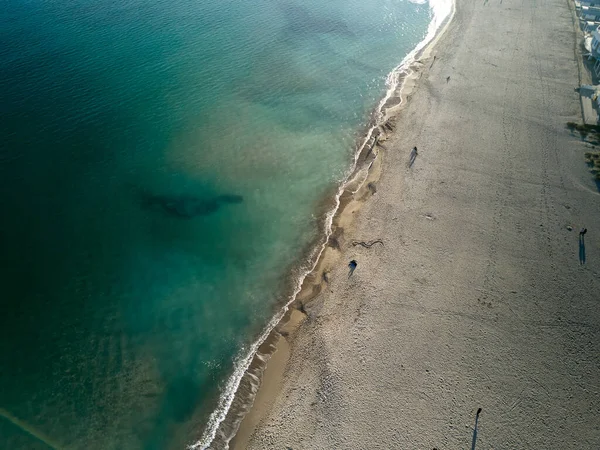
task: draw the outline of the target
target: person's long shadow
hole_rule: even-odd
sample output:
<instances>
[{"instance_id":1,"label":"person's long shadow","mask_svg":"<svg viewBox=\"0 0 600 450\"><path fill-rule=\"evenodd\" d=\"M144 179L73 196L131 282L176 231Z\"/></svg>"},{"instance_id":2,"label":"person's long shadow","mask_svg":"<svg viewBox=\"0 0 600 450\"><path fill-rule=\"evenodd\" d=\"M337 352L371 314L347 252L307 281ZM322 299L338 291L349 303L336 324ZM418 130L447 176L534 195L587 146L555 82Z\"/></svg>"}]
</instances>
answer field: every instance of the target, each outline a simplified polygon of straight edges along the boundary
<instances>
[{"instance_id":1,"label":"person's long shadow","mask_svg":"<svg viewBox=\"0 0 600 450\"><path fill-rule=\"evenodd\" d=\"M477 435L478 429L478 422L479 416L482 410L482 408L479 408L477 411L476 415L474 428L472 441L472 445L471 450L475 450L476 446Z\"/></svg>"},{"instance_id":2,"label":"person's long shadow","mask_svg":"<svg viewBox=\"0 0 600 450\"><path fill-rule=\"evenodd\" d=\"M584 235L580 235L579 238L579 258L580 264L585 264L586 262L586 257L585 244Z\"/></svg>"},{"instance_id":3,"label":"person's long shadow","mask_svg":"<svg viewBox=\"0 0 600 450\"><path fill-rule=\"evenodd\" d=\"M408 165L409 168L411 168L415 161L417 156L417 152L413 149L410 155L410 159Z\"/></svg>"}]
</instances>

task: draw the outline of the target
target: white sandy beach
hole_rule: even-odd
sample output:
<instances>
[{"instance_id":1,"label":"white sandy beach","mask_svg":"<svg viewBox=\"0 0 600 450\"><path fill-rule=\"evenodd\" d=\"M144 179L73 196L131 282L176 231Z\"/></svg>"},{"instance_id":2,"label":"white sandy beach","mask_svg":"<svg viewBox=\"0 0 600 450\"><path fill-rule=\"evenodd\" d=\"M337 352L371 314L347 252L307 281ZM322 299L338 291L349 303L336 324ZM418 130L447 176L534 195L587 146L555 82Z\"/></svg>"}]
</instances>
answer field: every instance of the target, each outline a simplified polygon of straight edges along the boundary
<instances>
[{"instance_id":1,"label":"white sandy beach","mask_svg":"<svg viewBox=\"0 0 600 450\"><path fill-rule=\"evenodd\" d=\"M380 156L384 166L375 192L345 225L340 254L329 273L326 288L305 307L307 319L282 337L252 412L245 420L232 447L256 449L596 449L600 448L600 194L584 161L586 145L564 127L568 121L581 122L574 24L567 0L458 0L455 17L428 60L423 60L421 76ZM588 228L585 238L586 264L579 264L578 229ZM368 241L383 240L369 248L350 245L353 240ZM413 167L406 168L412 146L420 150ZM349 279L347 263L355 258L359 265ZM476 409L482 409L474 437Z\"/></svg>"}]
</instances>

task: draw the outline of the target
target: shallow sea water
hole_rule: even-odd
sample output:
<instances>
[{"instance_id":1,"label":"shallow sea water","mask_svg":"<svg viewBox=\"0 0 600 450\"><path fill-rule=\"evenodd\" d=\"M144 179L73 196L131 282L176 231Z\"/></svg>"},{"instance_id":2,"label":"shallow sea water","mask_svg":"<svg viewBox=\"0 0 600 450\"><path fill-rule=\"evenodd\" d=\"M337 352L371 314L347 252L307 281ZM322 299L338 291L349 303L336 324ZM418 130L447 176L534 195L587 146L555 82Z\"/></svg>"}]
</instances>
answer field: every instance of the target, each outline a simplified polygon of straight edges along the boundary
<instances>
[{"instance_id":1,"label":"shallow sea water","mask_svg":"<svg viewBox=\"0 0 600 450\"><path fill-rule=\"evenodd\" d=\"M363 0L145 1L19 0L6 4L0 17L0 109L2 113L0 170L2 312L0 322L0 449L181 449L198 438L236 361L289 295L289 278L301 268L301 259L315 240L330 199L349 167L359 135L385 91L385 77L424 36L432 16L428 5L399 0Z\"/></svg>"}]
</instances>

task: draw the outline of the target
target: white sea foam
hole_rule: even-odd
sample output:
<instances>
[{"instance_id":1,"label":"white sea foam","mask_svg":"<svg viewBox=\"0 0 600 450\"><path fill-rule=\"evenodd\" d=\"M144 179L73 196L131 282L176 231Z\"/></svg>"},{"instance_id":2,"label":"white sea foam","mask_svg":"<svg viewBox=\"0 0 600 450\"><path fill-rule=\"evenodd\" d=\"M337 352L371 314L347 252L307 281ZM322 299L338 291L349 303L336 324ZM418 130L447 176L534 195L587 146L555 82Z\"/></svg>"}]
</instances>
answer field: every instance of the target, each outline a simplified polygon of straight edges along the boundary
<instances>
[{"instance_id":1,"label":"white sea foam","mask_svg":"<svg viewBox=\"0 0 600 450\"><path fill-rule=\"evenodd\" d=\"M416 56L439 35L440 27L450 21L454 12L454 0L429 0L432 17L426 37L404 58L400 64L389 73L386 82L388 89L377 110L378 117L374 126L370 128L362 143L355 152L353 162L341 183L335 197L334 207L327 213L325 223L325 231L321 244L315 248L309 257L306 266L301 269L301 275L297 279L293 293L283 308L272 318L259 337L236 362L234 372L227 382L217 407L210 417L202 437L196 442L188 446L189 450L207 450L215 438L220 424L224 421L232 404L237 390L257 351L284 316L300 291L303 282L307 275L313 271L326 247L328 239L332 232L333 219L339 208L341 195L349 184L353 180L360 154L371 138L375 129L385 117L384 107L387 101L399 92L407 78L412 72L411 66L415 61ZM428 0L408 0L414 3L423 4Z\"/></svg>"}]
</instances>

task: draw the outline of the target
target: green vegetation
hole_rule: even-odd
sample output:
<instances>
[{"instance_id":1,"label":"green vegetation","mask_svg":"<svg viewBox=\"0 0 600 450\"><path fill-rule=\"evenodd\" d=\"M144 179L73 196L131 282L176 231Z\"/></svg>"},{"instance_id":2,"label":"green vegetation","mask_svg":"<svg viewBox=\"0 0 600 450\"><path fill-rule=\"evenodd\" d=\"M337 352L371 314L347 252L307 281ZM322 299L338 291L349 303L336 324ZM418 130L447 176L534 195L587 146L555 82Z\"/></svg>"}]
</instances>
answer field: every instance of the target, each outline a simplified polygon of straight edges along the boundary
<instances>
[{"instance_id":1,"label":"green vegetation","mask_svg":"<svg viewBox=\"0 0 600 450\"><path fill-rule=\"evenodd\" d=\"M600 133L600 125L580 124L573 122L567 122L567 128L571 131L577 131L582 132L580 131L589 132L587 133L592 132Z\"/></svg>"},{"instance_id":2,"label":"green vegetation","mask_svg":"<svg viewBox=\"0 0 600 450\"><path fill-rule=\"evenodd\" d=\"M573 122L567 122L567 127L573 134L576 130L580 135L582 140L586 140L589 134L596 140L592 143L596 145L600 143L600 125L580 124Z\"/></svg>"},{"instance_id":3,"label":"green vegetation","mask_svg":"<svg viewBox=\"0 0 600 450\"><path fill-rule=\"evenodd\" d=\"M594 174L596 179L600 181L600 152L586 152L585 154L585 158L586 162L591 168L591 170Z\"/></svg>"}]
</instances>

